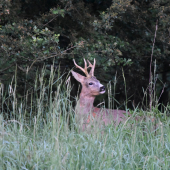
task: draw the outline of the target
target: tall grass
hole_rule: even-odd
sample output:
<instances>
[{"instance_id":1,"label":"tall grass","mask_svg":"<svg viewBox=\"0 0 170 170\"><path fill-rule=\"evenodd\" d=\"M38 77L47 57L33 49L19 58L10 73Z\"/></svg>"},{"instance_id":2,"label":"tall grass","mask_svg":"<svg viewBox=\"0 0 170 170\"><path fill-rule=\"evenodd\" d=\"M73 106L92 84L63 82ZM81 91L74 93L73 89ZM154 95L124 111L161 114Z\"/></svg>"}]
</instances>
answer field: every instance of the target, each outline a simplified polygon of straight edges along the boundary
<instances>
[{"instance_id":1,"label":"tall grass","mask_svg":"<svg viewBox=\"0 0 170 170\"><path fill-rule=\"evenodd\" d=\"M5 93L2 84L0 90L1 111L0 120L0 169L8 170L11 169L26 169L30 170L49 169L67 169L71 170L90 169L147 169L170 169L170 134L169 127L170 119L166 116L163 122L157 119L157 127L155 130L155 123L148 119L144 119L136 122L133 116L127 120L124 124L121 124L117 127L110 125L102 129L98 129L93 133L80 132L74 118L74 109L70 100L70 86L65 87L60 76L55 80L53 67L49 81L45 83L45 70L40 73L42 74L36 74L34 90L31 89L27 91L22 99L17 98L17 85L12 83L10 84L8 93ZM148 115L148 113L144 111L135 109L131 114ZM52 87L57 84L57 90L53 93ZM166 113L160 113L161 119ZM159 112L157 108L155 108L154 112Z\"/></svg>"}]
</instances>

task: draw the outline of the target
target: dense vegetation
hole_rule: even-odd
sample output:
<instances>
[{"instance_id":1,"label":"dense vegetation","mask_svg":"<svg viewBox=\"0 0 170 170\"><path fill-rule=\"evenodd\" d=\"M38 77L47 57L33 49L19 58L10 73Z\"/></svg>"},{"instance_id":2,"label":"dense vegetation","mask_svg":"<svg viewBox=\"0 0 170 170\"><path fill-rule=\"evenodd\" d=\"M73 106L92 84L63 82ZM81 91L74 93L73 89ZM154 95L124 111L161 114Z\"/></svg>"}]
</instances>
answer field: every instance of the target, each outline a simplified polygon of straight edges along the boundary
<instances>
[{"instance_id":1,"label":"dense vegetation","mask_svg":"<svg viewBox=\"0 0 170 170\"><path fill-rule=\"evenodd\" d=\"M0 120L0 164L2 169L170 169L170 157L169 153L170 147L169 119L170 79L170 0L66 0L0 0ZM105 99L105 106L111 108L129 108L132 115L127 122L116 127L112 125L101 128L96 127L92 133L80 132L74 118L74 105L78 87L72 76L71 83L66 85L65 80L70 76L69 72L74 66L73 57L79 65L83 65L83 57L90 60L97 59L95 74L100 81L108 87L109 94L99 97L99 101ZM144 118L136 122L133 117L137 115L145 115L151 117L156 117L153 122Z\"/></svg>"},{"instance_id":2,"label":"dense vegetation","mask_svg":"<svg viewBox=\"0 0 170 170\"><path fill-rule=\"evenodd\" d=\"M8 105L12 104L7 113L3 112L0 116L0 161L1 169L11 169L15 170L22 169L28 170L45 169L55 169L59 170L64 169L76 170L95 169L117 169L115 170L124 169L169 169L170 165L170 133L169 129L170 119L166 115L167 112L161 113L159 111L156 107L150 112L139 110L136 107L134 111L130 111L132 116L128 118L126 122L116 127L112 124L108 126L100 128L94 125L91 132L83 132L79 131L79 125L75 122L74 109L70 100L70 89L69 84L64 90L62 87L62 79L58 78L57 82L53 81L54 75L52 71L48 87L44 83L44 71L42 71L40 75L35 80L35 88L39 84L40 92L38 91L24 97L22 103L18 106L16 95L16 86L12 87L13 84L11 82L11 88L8 94L5 94L2 86L0 89L0 94L3 98L3 102ZM58 83L58 88L53 99L51 86L53 83ZM153 112L159 114L161 118L157 118L153 123L151 119L147 119L147 116L153 116ZM145 115L146 119L135 120L135 115ZM29 107L26 100L30 100L31 105Z\"/></svg>"},{"instance_id":3,"label":"dense vegetation","mask_svg":"<svg viewBox=\"0 0 170 170\"><path fill-rule=\"evenodd\" d=\"M20 1L0 0L1 13L0 18L0 46L0 81L4 84L8 84L17 69L18 95L23 95L23 87L29 89L33 89L33 81L36 70L41 69L44 65L49 71L53 62L57 70L68 72L73 66L72 58L76 58L80 65L83 63L83 58L87 58L92 61L95 57L97 61L96 74L98 79L105 83L111 82L113 84L116 76L118 84L116 88L116 98L121 104L125 98L125 90L124 86L123 71L125 76L127 89L126 94L129 100L128 107L136 106L139 104L147 108L149 103L141 104L144 96L143 89L146 90L149 84L150 66L151 57L152 55L152 81L155 87L155 93L160 103L166 105L169 100L170 77L169 76L170 70L169 63L170 59L169 55L170 51L169 46L170 39L169 34L170 4L169 0L120 0L107 0L103 1L93 0L75 0L71 1L59 0L40 0ZM47 79L50 77L47 74Z\"/></svg>"}]
</instances>

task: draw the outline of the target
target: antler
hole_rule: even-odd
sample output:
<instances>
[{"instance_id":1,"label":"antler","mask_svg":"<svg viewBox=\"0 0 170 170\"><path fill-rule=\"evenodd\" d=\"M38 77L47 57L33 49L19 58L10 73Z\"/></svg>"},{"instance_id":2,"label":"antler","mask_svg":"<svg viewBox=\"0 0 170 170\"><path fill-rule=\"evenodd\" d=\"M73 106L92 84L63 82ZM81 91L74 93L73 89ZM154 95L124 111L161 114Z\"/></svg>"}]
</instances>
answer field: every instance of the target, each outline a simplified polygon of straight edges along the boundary
<instances>
[{"instance_id":1,"label":"antler","mask_svg":"<svg viewBox=\"0 0 170 170\"><path fill-rule=\"evenodd\" d=\"M87 60L89 64L88 68L89 67L91 67L90 74L92 76L94 76L94 71L96 62L94 57L94 61L93 65L91 64L89 60Z\"/></svg>"},{"instance_id":2,"label":"antler","mask_svg":"<svg viewBox=\"0 0 170 170\"><path fill-rule=\"evenodd\" d=\"M76 67L83 71L85 73L86 77L89 77L87 78L94 76L95 60L94 58L94 64L93 65L88 61L90 60L87 60L89 64L88 68L87 65L87 63L85 59L84 60L84 69L76 64L75 59L73 59L73 61ZM90 66L91 68L90 75L87 70Z\"/></svg>"}]
</instances>

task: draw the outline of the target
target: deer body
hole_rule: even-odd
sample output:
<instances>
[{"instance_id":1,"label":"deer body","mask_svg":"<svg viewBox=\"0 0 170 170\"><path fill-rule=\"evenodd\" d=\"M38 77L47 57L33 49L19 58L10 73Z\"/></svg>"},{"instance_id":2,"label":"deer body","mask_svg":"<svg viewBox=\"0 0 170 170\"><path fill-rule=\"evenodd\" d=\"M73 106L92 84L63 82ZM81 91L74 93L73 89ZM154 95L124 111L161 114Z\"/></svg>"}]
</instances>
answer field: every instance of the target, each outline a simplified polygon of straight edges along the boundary
<instances>
[{"instance_id":1,"label":"deer body","mask_svg":"<svg viewBox=\"0 0 170 170\"><path fill-rule=\"evenodd\" d=\"M126 117L124 113L126 113L126 111L122 110L116 110L97 108L93 106L95 96L106 93L105 92L105 87L98 81L94 75L95 62L95 58L93 66L88 60L89 66L91 69L90 73L88 73L87 68L88 68L85 60L84 58L85 67L84 69L79 66L74 62L75 66L83 71L86 75L86 77L81 75L80 74L73 71L71 71L75 79L81 83L82 87L82 89L80 95L79 100L76 106L76 114L78 121L81 120L83 125L83 129L84 129L95 119L100 125L102 124L107 125L113 123L117 126L120 122L124 122L126 119Z\"/></svg>"}]
</instances>

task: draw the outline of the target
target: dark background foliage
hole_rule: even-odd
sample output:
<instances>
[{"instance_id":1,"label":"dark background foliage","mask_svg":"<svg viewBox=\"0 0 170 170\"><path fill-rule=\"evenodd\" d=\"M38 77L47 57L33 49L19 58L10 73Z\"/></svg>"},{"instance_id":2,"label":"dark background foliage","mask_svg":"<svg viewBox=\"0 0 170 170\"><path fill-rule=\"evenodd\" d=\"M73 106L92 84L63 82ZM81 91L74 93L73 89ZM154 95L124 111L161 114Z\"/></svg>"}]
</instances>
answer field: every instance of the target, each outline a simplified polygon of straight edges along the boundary
<instances>
[{"instance_id":1,"label":"dark background foliage","mask_svg":"<svg viewBox=\"0 0 170 170\"><path fill-rule=\"evenodd\" d=\"M162 105L167 105L170 98L170 54L170 1L168 0L80 0L5 0L0 0L0 82L7 87L17 72L17 92L18 96L24 95L26 89L34 89L34 84L35 74L37 70L41 70L45 65L49 71L51 66L54 62L57 76L59 69L61 73L67 72L74 67L72 60L74 57L79 65L83 65L83 57L92 61L95 57L97 61L95 72L96 76L104 85L110 81L113 87L116 79L116 93L115 97L117 101L115 106L124 103L127 94L128 102L128 107L136 106L139 104L143 107L148 108L147 101L143 106L144 90L148 89L149 81L151 54L153 54L152 71L152 77L153 87L156 86L156 95ZM48 70L45 78L49 78ZM156 38L154 45L153 49L153 39ZM158 28L155 36L156 24ZM124 76L126 81L126 92L125 87Z\"/></svg>"}]
</instances>

